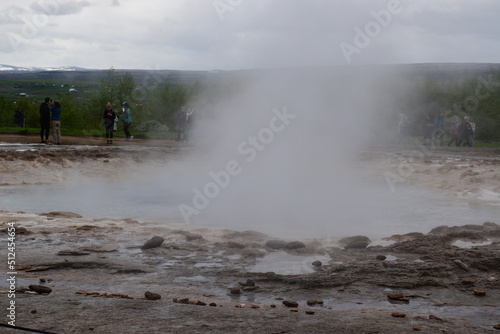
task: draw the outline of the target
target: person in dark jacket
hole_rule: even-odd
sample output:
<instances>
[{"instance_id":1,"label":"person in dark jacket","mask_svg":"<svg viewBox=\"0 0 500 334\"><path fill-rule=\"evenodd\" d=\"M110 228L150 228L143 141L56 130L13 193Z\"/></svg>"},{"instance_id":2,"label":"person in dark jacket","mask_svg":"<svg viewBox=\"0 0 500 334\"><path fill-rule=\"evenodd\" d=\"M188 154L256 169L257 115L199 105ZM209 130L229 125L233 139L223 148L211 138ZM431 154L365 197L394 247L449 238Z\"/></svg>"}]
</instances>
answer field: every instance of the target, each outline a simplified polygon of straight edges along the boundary
<instances>
[{"instance_id":1,"label":"person in dark jacket","mask_svg":"<svg viewBox=\"0 0 500 334\"><path fill-rule=\"evenodd\" d=\"M41 143L46 144L49 136L50 130L50 126L51 118L49 104L51 100L48 96L43 103L40 106L39 113L40 111L40 127L41 125L40 131Z\"/></svg>"},{"instance_id":2,"label":"person in dark jacket","mask_svg":"<svg viewBox=\"0 0 500 334\"><path fill-rule=\"evenodd\" d=\"M16 111L15 113L14 120L15 124L19 127L24 128L24 124L26 116L23 112L23 110L20 106Z\"/></svg>"},{"instance_id":3,"label":"person in dark jacket","mask_svg":"<svg viewBox=\"0 0 500 334\"><path fill-rule=\"evenodd\" d=\"M178 132L176 141L182 141L186 140L186 133L188 116L186 106L182 106L181 110L177 115L177 132Z\"/></svg>"},{"instance_id":4,"label":"person in dark jacket","mask_svg":"<svg viewBox=\"0 0 500 334\"><path fill-rule=\"evenodd\" d=\"M61 145L61 124L60 120L62 109L62 107L59 101L55 101L50 105L50 109L52 113L51 122L52 120L52 128L53 140L55 145Z\"/></svg>"},{"instance_id":5,"label":"person in dark jacket","mask_svg":"<svg viewBox=\"0 0 500 334\"><path fill-rule=\"evenodd\" d=\"M113 136L116 114L112 109L111 103L109 101L106 105L106 109L104 111L104 123L106 132L106 136L107 144L113 144Z\"/></svg>"}]
</instances>

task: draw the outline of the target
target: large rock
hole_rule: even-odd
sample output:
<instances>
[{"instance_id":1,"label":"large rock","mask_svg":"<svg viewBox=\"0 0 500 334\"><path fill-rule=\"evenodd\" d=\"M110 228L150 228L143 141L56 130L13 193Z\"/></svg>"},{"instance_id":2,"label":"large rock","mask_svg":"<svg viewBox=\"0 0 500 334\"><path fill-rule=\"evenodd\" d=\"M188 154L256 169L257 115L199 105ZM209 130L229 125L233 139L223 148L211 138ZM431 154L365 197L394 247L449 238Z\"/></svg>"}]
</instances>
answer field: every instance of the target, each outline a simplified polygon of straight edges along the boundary
<instances>
[{"instance_id":1,"label":"large rock","mask_svg":"<svg viewBox=\"0 0 500 334\"><path fill-rule=\"evenodd\" d=\"M159 236L154 236L144 244L141 248L142 249L150 249L160 247L164 241L164 238L163 238Z\"/></svg>"},{"instance_id":2,"label":"large rock","mask_svg":"<svg viewBox=\"0 0 500 334\"><path fill-rule=\"evenodd\" d=\"M52 291L53 290L49 287L40 285L29 285L29 290L36 292L39 294L50 294Z\"/></svg>"},{"instance_id":3,"label":"large rock","mask_svg":"<svg viewBox=\"0 0 500 334\"><path fill-rule=\"evenodd\" d=\"M270 240L266 242L266 246L273 249L283 249L287 246L288 242L284 240Z\"/></svg>"}]
</instances>

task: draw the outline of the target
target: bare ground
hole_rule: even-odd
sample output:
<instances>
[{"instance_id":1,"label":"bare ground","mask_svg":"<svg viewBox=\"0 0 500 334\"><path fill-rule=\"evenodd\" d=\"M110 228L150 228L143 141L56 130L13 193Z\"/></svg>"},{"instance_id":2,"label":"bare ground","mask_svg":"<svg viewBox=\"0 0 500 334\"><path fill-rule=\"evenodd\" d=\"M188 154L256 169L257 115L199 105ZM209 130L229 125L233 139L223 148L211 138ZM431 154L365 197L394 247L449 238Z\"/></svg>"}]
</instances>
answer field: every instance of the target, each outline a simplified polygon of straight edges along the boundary
<instances>
[{"instance_id":1,"label":"bare ground","mask_svg":"<svg viewBox=\"0 0 500 334\"><path fill-rule=\"evenodd\" d=\"M7 233L12 225L16 230L16 298L9 298L9 284L5 279L1 285L0 308L4 314L1 323L8 323L8 303L15 299L15 325L55 333L403 333L497 333L500 319L500 226L492 222L456 227L440 227L426 233L388 236L384 242L376 244L361 238L350 240L282 240L253 231L238 232L156 222L106 218L92 219L65 212L37 213L13 212L1 207L0 219L4 233L2 272L12 272L7 266ZM0 147L0 184L5 185L63 182L89 170L111 179L118 168L128 173L146 163L164 163L183 153L186 147L170 141L143 141L121 142L111 147L106 145L82 144L83 138L64 138L64 143L74 142L80 146L29 146L26 150L10 146ZM386 174L395 187L404 182L444 189L459 198L496 205L495 196L499 189L498 167L499 155L494 151L425 151L414 149L395 149L361 155L359 163L368 176ZM268 255L277 255L276 259L264 273L251 270ZM275 274L290 255L300 260L292 264L293 274ZM164 239L160 246L149 249L140 249L154 235ZM20 143L26 137L2 136L0 141ZM34 285L50 287L50 294L38 294ZM159 295L162 299L150 300L145 297L147 291ZM314 267L311 258L328 258ZM47 170L58 170L48 179ZM12 333L19 331L5 328L1 332Z\"/></svg>"}]
</instances>

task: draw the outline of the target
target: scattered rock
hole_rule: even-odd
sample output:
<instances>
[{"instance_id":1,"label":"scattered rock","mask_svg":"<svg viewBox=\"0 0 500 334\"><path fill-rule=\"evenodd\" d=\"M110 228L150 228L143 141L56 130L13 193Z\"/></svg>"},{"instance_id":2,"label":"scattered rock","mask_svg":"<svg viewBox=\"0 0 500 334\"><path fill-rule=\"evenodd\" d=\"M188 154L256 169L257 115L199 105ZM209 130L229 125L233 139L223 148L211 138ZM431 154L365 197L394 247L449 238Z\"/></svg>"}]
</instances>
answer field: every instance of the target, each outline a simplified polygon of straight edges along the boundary
<instances>
[{"instance_id":1,"label":"scattered rock","mask_svg":"<svg viewBox=\"0 0 500 334\"><path fill-rule=\"evenodd\" d=\"M212 302L208 305L210 306L215 307L218 305L216 303Z\"/></svg>"},{"instance_id":2,"label":"scattered rock","mask_svg":"<svg viewBox=\"0 0 500 334\"><path fill-rule=\"evenodd\" d=\"M208 304L202 301L198 300L196 303L196 305L202 306L206 306Z\"/></svg>"},{"instance_id":3,"label":"scattered rock","mask_svg":"<svg viewBox=\"0 0 500 334\"><path fill-rule=\"evenodd\" d=\"M50 294L52 291L52 289L48 287L39 285L29 285L29 290L33 291L39 294Z\"/></svg>"},{"instance_id":4,"label":"scattered rock","mask_svg":"<svg viewBox=\"0 0 500 334\"><path fill-rule=\"evenodd\" d=\"M116 251L119 247L119 245L115 244L100 244L96 245L91 245L83 247L82 246L82 250L86 251L101 252L111 252Z\"/></svg>"},{"instance_id":5,"label":"scattered rock","mask_svg":"<svg viewBox=\"0 0 500 334\"><path fill-rule=\"evenodd\" d=\"M241 249L246 248L246 246L242 244L237 242L230 241L226 243L226 246L229 248L237 249Z\"/></svg>"},{"instance_id":6,"label":"scattered rock","mask_svg":"<svg viewBox=\"0 0 500 334\"><path fill-rule=\"evenodd\" d=\"M309 310L304 312L309 315L314 315L315 313L316 312L312 311Z\"/></svg>"},{"instance_id":7,"label":"scattered rock","mask_svg":"<svg viewBox=\"0 0 500 334\"><path fill-rule=\"evenodd\" d=\"M298 302L290 300L285 300L281 303L284 303L282 304L288 307L292 307L294 308L298 307Z\"/></svg>"},{"instance_id":8,"label":"scattered rock","mask_svg":"<svg viewBox=\"0 0 500 334\"><path fill-rule=\"evenodd\" d=\"M430 316L429 314L429 319L433 320L442 321L443 321L443 319L438 317L431 314Z\"/></svg>"},{"instance_id":9,"label":"scattered rock","mask_svg":"<svg viewBox=\"0 0 500 334\"><path fill-rule=\"evenodd\" d=\"M393 317L402 318L406 317L406 315L407 314L398 312L394 312L390 315Z\"/></svg>"},{"instance_id":10,"label":"scattered rock","mask_svg":"<svg viewBox=\"0 0 500 334\"><path fill-rule=\"evenodd\" d=\"M457 266L466 271L470 271L469 266L468 266L460 260L456 259L457 260L453 260L453 261Z\"/></svg>"},{"instance_id":11,"label":"scattered rock","mask_svg":"<svg viewBox=\"0 0 500 334\"><path fill-rule=\"evenodd\" d=\"M246 282L239 282L240 285L245 286L256 286L256 285L255 281L251 280L252 279L247 279Z\"/></svg>"},{"instance_id":12,"label":"scattered rock","mask_svg":"<svg viewBox=\"0 0 500 334\"><path fill-rule=\"evenodd\" d=\"M421 331L421 327L419 326L414 326L411 328L415 331Z\"/></svg>"},{"instance_id":13,"label":"scattered rock","mask_svg":"<svg viewBox=\"0 0 500 334\"><path fill-rule=\"evenodd\" d=\"M57 255L62 256L83 256L88 255L91 253L87 251L71 250L62 250L58 252Z\"/></svg>"},{"instance_id":14,"label":"scattered rock","mask_svg":"<svg viewBox=\"0 0 500 334\"><path fill-rule=\"evenodd\" d=\"M160 247L164 241L164 238L159 236L155 236L153 237L147 241L146 242L141 248L142 249L150 249Z\"/></svg>"},{"instance_id":15,"label":"scattered rock","mask_svg":"<svg viewBox=\"0 0 500 334\"><path fill-rule=\"evenodd\" d=\"M53 212L45 213L40 214L42 215L54 218L82 218L82 216L78 214L70 212L54 211Z\"/></svg>"},{"instance_id":16,"label":"scattered rock","mask_svg":"<svg viewBox=\"0 0 500 334\"><path fill-rule=\"evenodd\" d=\"M500 330L500 324L497 324L492 327L495 329Z\"/></svg>"},{"instance_id":17,"label":"scattered rock","mask_svg":"<svg viewBox=\"0 0 500 334\"><path fill-rule=\"evenodd\" d=\"M461 284L466 285L471 285L475 284L475 279L473 278L464 278L463 280L462 278Z\"/></svg>"},{"instance_id":18,"label":"scattered rock","mask_svg":"<svg viewBox=\"0 0 500 334\"><path fill-rule=\"evenodd\" d=\"M341 245L345 246L351 244L358 243L366 243L367 245L372 242L371 241L368 237L364 236L350 236L352 237L348 237L340 239L338 243Z\"/></svg>"},{"instance_id":19,"label":"scattered rock","mask_svg":"<svg viewBox=\"0 0 500 334\"><path fill-rule=\"evenodd\" d=\"M287 249L292 250L296 249L305 248L306 246L303 242L297 241L294 241L287 243L285 247Z\"/></svg>"},{"instance_id":20,"label":"scattered rock","mask_svg":"<svg viewBox=\"0 0 500 334\"><path fill-rule=\"evenodd\" d=\"M290 309L290 312L297 312L300 310L296 309Z\"/></svg>"},{"instance_id":21,"label":"scattered rock","mask_svg":"<svg viewBox=\"0 0 500 334\"><path fill-rule=\"evenodd\" d=\"M312 261L312 265L316 267L320 267L322 266L322 262L318 260L317 260L313 262Z\"/></svg>"},{"instance_id":22,"label":"scattered rock","mask_svg":"<svg viewBox=\"0 0 500 334\"><path fill-rule=\"evenodd\" d=\"M29 312L33 314L37 313L37 311L38 310L34 309Z\"/></svg>"},{"instance_id":23,"label":"scattered rock","mask_svg":"<svg viewBox=\"0 0 500 334\"><path fill-rule=\"evenodd\" d=\"M257 305L253 304L252 303L251 308L256 309L260 308L260 305Z\"/></svg>"},{"instance_id":24,"label":"scattered rock","mask_svg":"<svg viewBox=\"0 0 500 334\"><path fill-rule=\"evenodd\" d=\"M230 288L230 294L240 294L241 292L240 288L238 287L234 287L236 288Z\"/></svg>"},{"instance_id":25,"label":"scattered rock","mask_svg":"<svg viewBox=\"0 0 500 334\"><path fill-rule=\"evenodd\" d=\"M266 242L266 246L273 249L283 249L287 246L288 242L283 240L270 240Z\"/></svg>"},{"instance_id":26,"label":"scattered rock","mask_svg":"<svg viewBox=\"0 0 500 334\"><path fill-rule=\"evenodd\" d=\"M486 291L482 289L474 289L473 291L474 295L479 296L484 296L486 295Z\"/></svg>"},{"instance_id":27,"label":"scattered rock","mask_svg":"<svg viewBox=\"0 0 500 334\"><path fill-rule=\"evenodd\" d=\"M246 286L241 289L244 291L254 291L258 289L258 286Z\"/></svg>"},{"instance_id":28,"label":"scattered rock","mask_svg":"<svg viewBox=\"0 0 500 334\"><path fill-rule=\"evenodd\" d=\"M386 258L386 256L382 255L377 255L376 258L377 260L384 261Z\"/></svg>"},{"instance_id":29,"label":"scattered rock","mask_svg":"<svg viewBox=\"0 0 500 334\"><path fill-rule=\"evenodd\" d=\"M203 236L199 234L195 234L188 231L185 231L180 230L172 232L173 233L175 233L180 234L184 236L185 236L187 241L202 240L203 238Z\"/></svg>"},{"instance_id":30,"label":"scattered rock","mask_svg":"<svg viewBox=\"0 0 500 334\"><path fill-rule=\"evenodd\" d=\"M321 305L325 302L322 300L321 300L312 299L307 301L307 305L312 306L317 305L315 304L319 304Z\"/></svg>"},{"instance_id":31,"label":"scattered rock","mask_svg":"<svg viewBox=\"0 0 500 334\"><path fill-rule=\"evenodd\" d=\"M401 298L404 298L404 294L400 293L391 293L387 295L388 299L395 300L401 300Z\"/></svg>"}]
</instances>

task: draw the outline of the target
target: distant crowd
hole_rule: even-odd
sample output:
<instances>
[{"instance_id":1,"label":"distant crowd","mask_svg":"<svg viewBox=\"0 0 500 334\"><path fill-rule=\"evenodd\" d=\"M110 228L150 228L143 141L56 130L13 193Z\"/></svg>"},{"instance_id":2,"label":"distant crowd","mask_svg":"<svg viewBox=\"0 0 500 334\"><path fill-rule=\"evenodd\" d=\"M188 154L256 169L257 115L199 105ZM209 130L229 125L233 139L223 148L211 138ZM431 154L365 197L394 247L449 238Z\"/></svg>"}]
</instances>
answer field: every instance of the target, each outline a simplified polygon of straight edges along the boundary
<instances>
[{"instance_id":1,"label":"distant crowd","mask_svg":"<svg viewBox=\"0 0 500 334\"><path fill-rule=\"evenodd\" d=\"M477 135L477 126L472 117L464 116L463 119L457 115L452 116L449 122L445 122L444 113L440 112L433 118L431 114L427 113L424 118L421 128L423 137L423 141L425 145L431 145L431 144L443 146L447 144L447 146L466 146L473 147L476 135ZM399 117L398 125L397 126L400 143L408 143L410 133L410 123L408 118L405 114L401 113ZM446 143L445 138L449 141Z\"/></svg>"},{"instance_id":2,"label":"distant crowd","mask_svg":"<svg viewBox=\"0 0 500 334\"><path fill-rule=\"evenodd\" d=\"M62 107L59 101L54 101L48 96L40 105L39 109L40 117L40 138L42 144L48 144L61 145L61 119ZM132 124L132 113L128 102L121 103L121 112L119 115L113 109L112 105L109 101L105 107L103 115L105 132L105 137L108 144L113 144L114 134L117 130L119 119L123 120L123 129L125 133L126 141L132 140L134 138L129 131ZM195 117L195 109L183 106L180 111L176 114L177 136L176 141L188 141L190 137ZM23 108L19 108L15 111L14 120L16 126L24 128L26 116L23 112ZM52 142L49 142L49 136L52 129Z\"/></svg>"}]
</instances>

